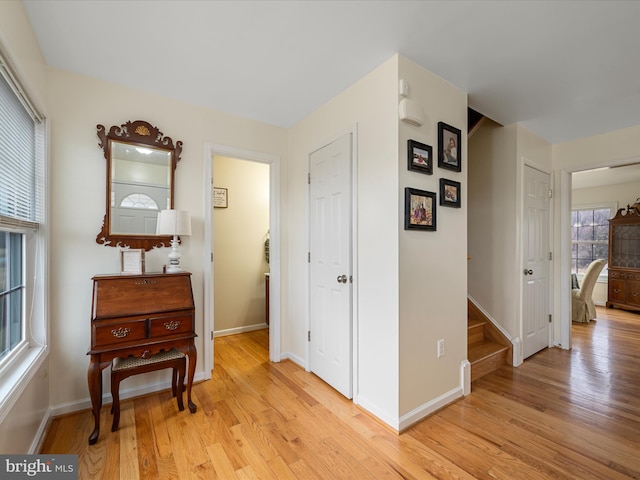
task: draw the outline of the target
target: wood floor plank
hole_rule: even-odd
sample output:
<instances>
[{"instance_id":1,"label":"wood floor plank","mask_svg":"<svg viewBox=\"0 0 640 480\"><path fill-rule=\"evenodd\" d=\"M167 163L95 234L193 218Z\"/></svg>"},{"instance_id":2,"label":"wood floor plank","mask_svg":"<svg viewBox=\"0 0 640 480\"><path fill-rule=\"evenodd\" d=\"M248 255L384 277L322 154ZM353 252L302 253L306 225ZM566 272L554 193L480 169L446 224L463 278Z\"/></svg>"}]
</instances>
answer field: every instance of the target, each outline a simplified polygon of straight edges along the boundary
<instances>
[{"instance_id":1,"label":"wood floor plank","mask_svg":"<svg viewBox=\"0 0 640 480\"><path fill-rule=\"evenodd\" d=\"M215 339L213 379L193 385L193 395L199 410L194 414L179 410L169 390L121 402L120 430L111 433L110 405L103 406L99 443L89 446L86 439L92 428L92 416L89 410L53 419L43 442L41 453L74 453L79 455L79 479L129 480L134 479L298 479L307 480L448 479L469 480L494 479L619 480L640 478L640 314L599 308L597 321L573 326L573 349L547 349L533 356L517 368L503 367L474 382L470 395L451 404L399 435L290 360L274 363L268 361L268 332L264 330Z\"/></svg>"}]
</instances>

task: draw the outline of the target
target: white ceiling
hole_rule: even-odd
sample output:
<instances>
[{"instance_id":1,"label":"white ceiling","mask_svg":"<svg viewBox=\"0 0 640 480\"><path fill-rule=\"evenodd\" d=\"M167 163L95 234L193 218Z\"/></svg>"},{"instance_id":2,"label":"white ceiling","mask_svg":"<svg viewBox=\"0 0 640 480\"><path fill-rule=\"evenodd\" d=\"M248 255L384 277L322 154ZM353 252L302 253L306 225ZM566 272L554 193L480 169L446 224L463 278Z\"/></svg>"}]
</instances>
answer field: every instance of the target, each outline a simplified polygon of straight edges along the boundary
<instances>
[{"instance_id":1,"label":"white ceiling","mask_svg":"<svg viewBox=\"0 0 640 480\"><path fill-rule=\"evenodd\" d=\"M553 144L640 124L640 2L632 1L186 1L24 0L24 4L48 65L280 126L290 127L398 52L469 93L469 106L502 124L519 122Z\"/></svg>"},{"instance_id":2,"label":"white ceiling","mask_svg":"<svg viewBox=\"0 0 640 480\"><path fill-rule=\"evenodd\" d=\"M597 187L607 185L617 185L631 183L635 183L638 187L638 194L640 197L640 163L616 167L590 170L572 173L572 189L576 189Z\"/></svg>"}]
</instances>

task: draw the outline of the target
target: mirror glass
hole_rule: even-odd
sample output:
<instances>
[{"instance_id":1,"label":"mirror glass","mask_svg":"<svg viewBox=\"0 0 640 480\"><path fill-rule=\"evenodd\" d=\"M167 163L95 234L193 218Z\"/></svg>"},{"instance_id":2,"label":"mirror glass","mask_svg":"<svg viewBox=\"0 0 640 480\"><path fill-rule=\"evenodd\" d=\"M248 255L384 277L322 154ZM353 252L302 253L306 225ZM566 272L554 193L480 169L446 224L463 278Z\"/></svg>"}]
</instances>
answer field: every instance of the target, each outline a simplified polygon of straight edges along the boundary
<instances>
[{"instance_id":1,"label":"mirror glass","mask_svg":"<svg viewBox=\"0 0 640 480\"><path fill-rule=\"evenodd\" d=\"M175 169L182 150L182 142L178 141L174 144L171 138L165 135L156 127L144 121L138 120L128 122L119 126L112 126L108 132L104 126L98 125L97 132L106 162L106 211L102 228L96 238L96 242L107 246L151 249L155 247L169 246L171 237L155 234L158 211L173 208Z\"/></svg>"},{"instance_id":2,"label":"mirror glass","mask_svg":"<svg viewBox=\"0 0 640 480\"><path fill-rule=\"evenodd\" d=\"M111 169L110 230L112 234L155 235L158 211L170 208L171 204L171 152L163 149L137 146L112 140L111 149Z\"/></svg>"}]
</instances>

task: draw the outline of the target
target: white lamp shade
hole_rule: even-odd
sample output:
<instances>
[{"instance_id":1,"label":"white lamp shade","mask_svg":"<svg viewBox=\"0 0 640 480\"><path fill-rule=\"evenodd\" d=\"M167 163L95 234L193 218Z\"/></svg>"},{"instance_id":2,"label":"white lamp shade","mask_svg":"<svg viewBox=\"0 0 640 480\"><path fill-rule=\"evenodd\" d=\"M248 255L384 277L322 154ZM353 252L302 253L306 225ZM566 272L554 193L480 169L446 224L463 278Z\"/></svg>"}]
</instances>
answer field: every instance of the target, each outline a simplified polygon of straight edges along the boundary
<instances>
[{"instance_id":1,"label":"white lamp shade","mask_svg":"<svg viewBox=\"0 0 640 480\"><path fill-rule=\"evenodd\" d=\"M163 210L158 213L156 234L161 235L166 235L191 236L191 225L190 214L188 211L171 209L169 210Z\"/></svg>"}]
</instances>

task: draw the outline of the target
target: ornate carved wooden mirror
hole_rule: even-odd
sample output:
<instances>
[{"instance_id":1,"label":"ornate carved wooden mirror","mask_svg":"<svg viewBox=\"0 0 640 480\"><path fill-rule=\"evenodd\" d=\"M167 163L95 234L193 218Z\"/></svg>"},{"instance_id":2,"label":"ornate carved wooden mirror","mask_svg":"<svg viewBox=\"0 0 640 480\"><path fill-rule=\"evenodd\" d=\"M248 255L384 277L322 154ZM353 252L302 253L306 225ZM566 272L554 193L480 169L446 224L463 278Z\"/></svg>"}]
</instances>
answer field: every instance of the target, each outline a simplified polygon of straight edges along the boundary
<instances>
[{"instance_id":1,"label":"ornate carved wooden mirror","mask_svg":"<svg viewBox=\"0 0 640 480\"><path fill-rule=\"evenodd\" d=\"M115 247L125 247L150 249L169 245L170 237L156 235L157 214L161 210L174 208L174 172L182 150L182 141L177 141L174 147L172 139L164 135L159 129L144 121L138 120L128 122L120 126L112 126L108 132L103 125L97 125L97 132L106 162L106 211L102 228L96 239L97 243Z\"/></svg>"}]
</instances>

